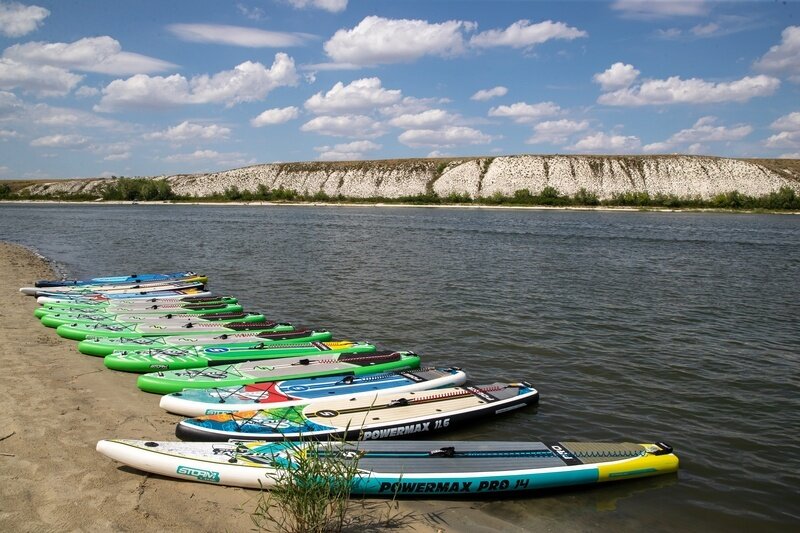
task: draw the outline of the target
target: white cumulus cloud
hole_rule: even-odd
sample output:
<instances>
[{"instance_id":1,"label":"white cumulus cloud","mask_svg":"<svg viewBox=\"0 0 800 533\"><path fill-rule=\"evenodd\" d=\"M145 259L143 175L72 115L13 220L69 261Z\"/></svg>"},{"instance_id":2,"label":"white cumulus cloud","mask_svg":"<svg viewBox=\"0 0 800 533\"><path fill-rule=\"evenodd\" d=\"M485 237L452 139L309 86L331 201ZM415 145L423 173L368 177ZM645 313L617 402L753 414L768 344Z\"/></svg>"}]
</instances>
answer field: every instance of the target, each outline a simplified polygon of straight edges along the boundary
<instances>
[{"instance_id":1,"label":"white cumulus cloud","mask_svg":"<svg viewBox=\"0 0 800 533\"><path fill-rule=\"evenodd\" d=\"M75 134L57 134L55 135L45 136L32 140L30 145L34 147L63 148L79 148L87 145L90 140L86 137Z\"/></svg>"},{"instance_id":2,"label":"white cumulus cloud","mask_svg":"<svg viewBox=\"0 0 800 533\"><path fill-rule=\"evenodd\" d=\"M49 16L50 11L45 8L33 5L27 6L17 2L12 2L8 3L0 2L0 33L7 37L15 38L23 36L35 30L42 24L43 20Z\"/></svg>"},{"instance_id":3,"label":"white cumulus cloud","mask_svg":"<svg viewBox=\"0 0 800 533\"><path fill-rule=\"evenodd\" d=\"M289 4L298 9L311 8L315 8L334 13L337 13L345 10L349 0L288 0Z\"/></svg>"},{"instance_id":4,"label":"white cumulus cloud","mask_svg":"<svg viewBox=\"0 0 800 533\"><path fill-rule=\"evenodd\" d=\"M680 104L698 104L728 102L745 102L753 98L772 95L778 88L781 82L776 78L764 75L748 76L736 81L715 83L695 78L685 80L675 76L663 80L651 79L638 84L601 95L598 99L598 103L614 106L634 106Z\"/></svg>"},{"instance_id":5,"label":"white cumulus cloud","mask_svg":"<svg viewBox=\"0 0 800 533\"><path fill-rule=\"evenodd\" d=\"M505 29L500 30L494 29L479 33L470 39L470 45L480 48L507 46L514 48L527 48L555 39L562 39L571 40L589 35L584 31L569 26L562 22L555 22L548 20L532 25L529 20L518 20Z\"/></svg>"},{"instance_id":6,"label":"white cumulus cloud","mask_svg":"<svg viewBox=\"0 0 800 533\"><path fill-rule=\"evenodd\" d=\"M576 121L565 119L555 121L546 121L538 123L534 127L534 135L525 141L528 144L538 144L542 143L559 144L566 142L569 136L589 128L589 121Z\"/></svg>"},{"instance_id":7,"label":"white cumulus cloud","mask_svg":"<svg viewBox=\"0 0 800 533\"><path fill-rule=\"evenodd\" d=\"M258 7L250 7L240 3L236 4L237 9L242 15L251 20L262 20L267 16L264 10Z\"/></svg>"},{"instance_id":8,"label":"white cumulus cloud","mask_svg":"<svg viewBox=\"0 0 800 533\"><path fill-rule=\"evenodd\" d=\"M91 97L99 95L101 91L97 88L88 86L81 86L74 92L75 96L83 98Z\"/></svg>"},{"instance_id":9,"label":"white cumulus cloud","mask_svg":"<svg viewBox=\"0 0 800 533\"><path fill-rule=\"evenodd\" d=\"M357 113L392 105L399 102L402 98L402 92L398 90L389 90L382 87L381 79L373 77L356 80L346 85L339 81L326 93L319 92L309 98L304 104L305 108L316 114L338 114Z\"/></svg>"},{"instance_id":10,"label":"white cumulus cloud","mask_svg":"<svg viewBox=\"0 0 800 533\"><path fill-rule=\"evenodd\" d=\"M59 96L66 96L76 85L82 81L83 76L74 74L64 69L45 65L37 65L21 63L8 58L0 58L0 89L19 89L42 97Z\"/></svg>"},{"instance_id":11,"label":"white cumulus cloud","mask_svg":"<svg viewBox=\"0 0 800 533\"><path fill-rule=\"evenodd\" d=\"M698 37L709 37L713 36L717 34L721 31L721 26L717 23L712 22L702 25L697 25L691 28L690 31L692 34Z\"/></svg>"},{"instance_id":12,"label":"white cumulus cloud","mask_svg":"<svg viewBox=\"0 0 800 533\"><path fill-rule=\"evenodd\" d=\"M431 109L418 113L400 115L389 120L389 124L393 126L405 129L429 129L453 123L458 117L443 110L439 109Z\"/></svg>"},{"instance_id":13,"label":"white cumulus cloud","mask_svg":"<svg viewBox=\"0 0 800 533\"><path fill-rule=\"evenodd\" d=\"M300 127L301 131L315 133L332 136L358 138L372 138L380 136L385 133L385 129L381 123L365 115L343 115L339 116L319 116L307 122Z\"/></svg>"},{"instance_id":14,"label":"white cumulus cloud","mask_svg":"<svg viewBox=\"0 0 800 533\"><path fill-rule=\"evenodd\" d=\"M640 146L640 140L634 136L626 136L612 133L598 132L587 136L581 139L572 146L567 147L568 150L577 152L592 153L605 153L618 154L636 152Z\"/></svg>"},{"instance_id":15,"label":"white cumulus cloud","mask_svg":"<svg viewBox=\"0 0 800 533\"><path fill-rule=\"evenodd\" d=\"M729 128L721 125L717 125L717 117L707 116L698 119L692 127L680 131L671 136L670 141L674 143L683 143L740 140L752 133L753 129L751 126L743 124L737 125Z\"/></svg>"},{"instance_id":16,"label":"white cumulus cloud","mask_svg":"<svg viewBox=\"0 0 800 533\"><path fill-rule=\"evenodd\" d=\"M785 130L796 131L800 130L800 112L793 112L776 119L769 127L776 130Z\"/></svg>"},{"instance_id":17,"label":"white cumulus cloud","mask_svg":"<svg viewBox=\"0 0 800 533\"><path fill-rule=\"evenodd\" d=\"M254 163L256 161L247 158L246 154L235 152L220 152L213 150L198 150L191 153L173 154L162 159L171 163L193 163L201 165L207 165L212 162L215 165L227 167L241 166Z\"/></svg>"},{"instance_id":18,"label":"white cumulus cloud","mask_svg":"<svg viewBox=\"0 0 800 533\"><path fill-rule=\"evenodd\" d=\"M144 55L122 51L120 43L109 36L85 38L71 43L30 42L11 46L5 50L2 56L18 62L39 65L47 65L67 69L115 75L123 75L158 72L174 68L174 64Z\"/></svg>"},{"instance_id":19,"label":"white cumulus cloud","mask_svg":"<svg viewBox=\"0 0 800 533\"><path fill-rule=\"evenodd\" d=\"M473 94L470 98L471 100L480 101L486 101L496 97L500 97L506 95L508 91L507 87L501 86L497 86L490 89L486 89L480 90Z\"/></svg>"},{"instance_id":20,"label":"white cumulus cloud","mask_svg":"<svg viewBox=\"0 0 800 533\"><path fill-rule=\"evenodd\" d=\"M115 80L103 89L103 97L94 110L105 112L114 111L125 108L160 108L177 106L188 104L223 103L229 107L239 103L262 100L274 89L281 86L294 86L299 82L293 59L284 53L277 53L273 65L269 69L260 63L248 61L236 66L233 70L220 72L212 76L206 75L196 76L188 80L183 76L176 74L166 77L153 77L141 74L122 80Z\"/></svg>"},{"instance_id":21,"label":"white cumulus cloud","mask_svg":"<svg viewBox=\"0 0 800 533\"><path fill-rule=\"evenodd\" d=\"M534 122L544 117L556 115L562 111L558 105L552 102L543 102L535 104L530 104L523 102L519 102L511 105L504 105L496 107L490 109L489 116L510 118L519 123L525 123Z\"/></svg>"},{"instance_id":22,"label":"white cumulus cloud","mask_svg":"<svg viewBox=\"0 0 800 533\"><path fill-rule=\"evenodd\" d=\"M778 75L784 74L788 75L790 80L800 84L800 26L789 26L783 30L781 43L771 47L767 53L754 63L754 67L757 71L770 73Z\"/></svg>"},{"instance_id":23,"label":"white cumulus cloud","mask_svg":"<svg viewBox=\"0 0 800 533\"><path fill-rule=\"evenodd\" d=\"M231 132L230 128L214 124L204 125L186 121L162 131L150 133L143 136L146 140L161 140L173 143L179 143L187 141L202 140L211 140L227 138Z\"/></svg>"},{"instance_id":24,"label":"white cumulus cloud","mask_svg":"<svg viewBox=\"0 0 800 533\"><path fill-rule=\"evenodd\" d=\"M774 134L764 141L764 145L769 148L796 148L800 149L800 112L792 112L777 119L771 124L770 128L779 132ZM785 154L780 157L785 157Z\"/></svg>"},{"instance_id":25,"label":"white cumulus cloud","mask_svg":"<svg viewBox=\"0 0 800 533\"><path fill-rule=\"evenodd\" d=\"M704 0L616 0L611 6L612 9L618 11L623 17L628 18L648 20L660 19L674 17L688 17L701 16L707 14L710 8L708 3Z\"/></svg>"},{"instance_id":26,"label":"white cumulus cloud","mask_svg":"<svg viewBox=\"0 0 800 533\"><path fill-rule=\"evenodd\" d=\"M37 104L25 108L24 121L34 124L47 126L92 127L105 129L110 131L123 129L123 125L119 122L102 117L90 112L78 109L52 106L45 104Z\"/></svg>"},{"instance_id":27,"label":"white cumulus cloud","mask_svg":"<svg viewBox=\"0 0 800 533\"><path fill-rule=\"evenodd\" d=\"M453 125L435 129L414 129L408 130L399 135L398 139L401 143L414 148L421 147L452 147L462 145L487 144L492 141L492 137L477 130L466 126L451 126Z\"/></svg>"},{"instance_id":28,"label":"white cumulus cloud","mask_svg":"<svg viewBox=\"0 0 800 533\"><path fill-rule=\"evenodd\" d=\"M168 30L182 40L190 42L220 44L254 48L271 47L281 47L302 46L315 36L304 33L277 32L248 27L214 24L172 24L167 26Z\"/></svg>"},{"instance_id":29,"label":"white cumulus cloud","mask_svg":"<svg viewBox=\"0 0 800 533\"><path fill-rule=\"evenodd\" d=\"M446 57L461 54L465 48L462 30L470 30L475 27L474 23L459 21L449 21L441 23L430 23L423 20L391 19L375 16L368 16L352 29L340 29L324 45L325 52L335 63L365 66L410 62L427 55Z\"/></svg>"},{"instance_id":30,"label":"white cumulus cloud","mask_svg":"<svg viewBox=\"0 0 800 533\"><path fill-rule=\"evenodd\" d=\"M366 152L375 151L381 149L382 145L366 140L362 140L344 144L339 144L332 146L323 146L313 148L320 153L318 159L331 161L358 160L364 159Z\"/></svg>"},{"instance_id":31,"label":"white cumulus cloud","mask_svg":"<svg viewBox=\"0 0 800 533\"><path fill-rule=\"evenodd\" d=\"M692 153L690 149L693 144L701 146L700 151L706 151L707 147L699 143L713 142L736 141L743 139L752 133L753 129L751 125L741 124L730 127L718 124L718 119L712 115L699 118L692 127L678 131L665 141L644 145L643 150L647 152L663 152L672 151L682 146L687 146L687 153Z\"/></svg>"},{"instance_id":32,"label":"white cumulus cloud","mask_svg":"<svg viewBox=\"0 0 800 533\"><path fill-rule=\"evenodd\" d=\"M593 80L601 86L602 90L607 91L612 91L628 87L638 78L640 71L634 68L633 65L616 62L605 71L594 75Z\"/></svg>"},{"instance_id":33,"label":"white cumulus cloud","mask_svg":"<svg viewBox=\"0 0 800 533\"><path fill-rule=\"evenodd\" d=\"M299 116L299 109L293 105L288 107L267 109L256 117L250 120L251 127L262 127L268 125L274 125L283 123L296 118Z\"/></svg>"}]
</instances>

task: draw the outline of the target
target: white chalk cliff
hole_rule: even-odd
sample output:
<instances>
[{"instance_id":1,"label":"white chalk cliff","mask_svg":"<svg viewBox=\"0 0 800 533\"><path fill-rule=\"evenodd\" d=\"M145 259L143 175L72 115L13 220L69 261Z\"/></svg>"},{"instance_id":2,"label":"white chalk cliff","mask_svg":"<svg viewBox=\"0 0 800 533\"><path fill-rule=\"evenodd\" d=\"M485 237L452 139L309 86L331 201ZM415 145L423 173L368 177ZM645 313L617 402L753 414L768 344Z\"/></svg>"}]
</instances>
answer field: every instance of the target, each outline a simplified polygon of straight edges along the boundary
<instances>
[{"instance_id":1,"label":"white chalk cliff","mask_svg":"<svg viewBox=\"0 0 800 533\"><path fill-rule=\"evenodd\" d=\"M535 195L548 185L563 194L572 195L583 189L603 200L623 192L647 192L652 196L661 194L679 197L709 199L718 194L735 191L745 195L759 197L787 186L800 193L800 165L797 160L751 160L695 156L626 156L520 155L489 158L420 159L373 161L266 164L206 174L153 176L154 179L166 179L176 195L199 197L221 194L235 185L240 191L255 191L261 185L271 189L284 188L311 195L322 191L331 197L340 196L355 198L395 198L435 192L443 198L451 194L468 195L473 198L487 197L498 194L511 196L516 190L526 189ZM96 193L109 179L57 181L29 186L25 191L33 194Z\"/></svg>"}]
</instances>

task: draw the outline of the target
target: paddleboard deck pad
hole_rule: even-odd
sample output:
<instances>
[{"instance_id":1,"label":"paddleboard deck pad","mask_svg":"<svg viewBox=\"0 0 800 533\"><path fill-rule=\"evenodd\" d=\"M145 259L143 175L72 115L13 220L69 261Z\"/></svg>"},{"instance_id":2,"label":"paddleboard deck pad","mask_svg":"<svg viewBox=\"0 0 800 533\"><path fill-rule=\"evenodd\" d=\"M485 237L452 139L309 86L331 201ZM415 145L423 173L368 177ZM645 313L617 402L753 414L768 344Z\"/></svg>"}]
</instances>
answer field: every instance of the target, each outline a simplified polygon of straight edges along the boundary
<instances>
[{"instance_id":1,"label":"paddleboard deck pad","mask_svg":"<svg viewBox=\"0 0 800 533\"><path fill-rule=\"evenodd\" d=\"M350 398L373 397L377 394L402 393L460 385L466 381L466 373L458 368L435 368L371 374L357 376L327 376L262 383L227 388L189 389L163 396L160 402L160 407L170 412L190 417L263 408L286 407L324 402L345 397Z\"/></svg>"},{"instance_id":2,"label":"paddleboard deck pad","mask_svg":"<svg viewBox=\"0 0 800 533\"><path fill-rule=\"evenodd\" d=\"M452 387L430 391L417 391L335 399L324 402L298 406L206 415L181 421L176 427L176 436L182 440L201 441L253 440L273 441L307 439L336 439L369 440L428 435L456 428L468 422L514 411L538 401L539 392L526 383L493 383L486 385Z\"/></svg>"},{"instance_id":3,"label":"paddleboard deck pad","mask_svg":"<svg viewBox=\"0 0 800 533\"><path fill-rule=\"evenodd\" d=\"M510 493L528 493L541 489L584 485L666 474L676 472L680 461L666 443L649 444L559 441L546 442L438 441L363 441L352 443L270 443L251 441L218 443L208 442L165 442L115 439L98 441L97 450L112 459L146 472L185 480L256 489L272 488L281 476L290 474L297 454L313 454L322 460L346 462L356 468L356 475L350 480L353 494L387 497L476 497L487 494Z\"/></svg>"},{"instance_id":4,"label":"paddleboard deck pad","mask_svg":"<svg viewBox=\"0 0 800 533\"><path fill-rule=\"evenodd\" d=\"M358 375L396 370L413 369L419 366L420 358L412 352L379 351L374 353L344 353L340 354L285 358L267 362L255 361L231 365L143 374L138 377L137 386L144 391L162 394L177 392L190 388L205 388L238 386L263 382L331 375Z\"/></svg>"}]
</instances>

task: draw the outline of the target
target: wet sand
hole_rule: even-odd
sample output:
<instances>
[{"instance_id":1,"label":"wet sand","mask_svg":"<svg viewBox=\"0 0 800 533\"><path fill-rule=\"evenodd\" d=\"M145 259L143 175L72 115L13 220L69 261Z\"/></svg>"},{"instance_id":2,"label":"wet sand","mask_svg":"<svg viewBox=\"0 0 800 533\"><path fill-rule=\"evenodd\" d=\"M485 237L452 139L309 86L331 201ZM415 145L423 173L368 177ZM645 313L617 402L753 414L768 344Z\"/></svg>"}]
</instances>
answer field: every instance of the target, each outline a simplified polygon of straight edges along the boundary
<instances>
[{"instance_id":1,"label":"wet sand","mask_svg":"<svg viewBox=\"0 0 800 533\"><path fill-rule=\"evenodd\" d=\"M36 279L53 279L57 276L45 260L24 247L0 242L0 385L0 531L28 532L55 531L255 531L251 516L256 507L260 492L175 480L147 474L116 463L94 451L96 442L107 437L174 440L174 424L180 419L158 408L159 396L143 393L135 387L136 375L106 370L102 359L80 354L72 341L60 338L53 329L44 328L33 315L36 300L18 292L20 286L31 286ZM393 510L386 501L370 500L356 502L352 514L359 519L350 530L362 532L381 530L381 520L390 514L396 518L394 531L432 532L564 531L564 525L545 518L537 523L514 524L480 511L484 503L453 501L403 501Z\"/></svg>"}]
</instances>

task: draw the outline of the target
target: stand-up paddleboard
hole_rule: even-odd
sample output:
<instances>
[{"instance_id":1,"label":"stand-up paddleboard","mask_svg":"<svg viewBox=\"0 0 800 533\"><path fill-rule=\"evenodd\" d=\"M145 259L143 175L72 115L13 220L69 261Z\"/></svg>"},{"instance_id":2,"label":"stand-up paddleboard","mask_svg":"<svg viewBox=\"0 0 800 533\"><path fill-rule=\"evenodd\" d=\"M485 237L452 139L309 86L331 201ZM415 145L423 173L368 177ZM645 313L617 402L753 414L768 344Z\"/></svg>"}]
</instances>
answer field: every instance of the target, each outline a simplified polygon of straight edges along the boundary
<instances>
[{"instance_id":1,"label":"stand-up paddleboard","mask_svg":"<svg viewBox=\"0 0 800 533\"><path fill-rule=\"evenodd\" d=\"M262 322L267 319L263 314L243 312L232 312L197 314L173 313L160 314L134 313L122 313L118 314L104 313L54 313L43 316L40 320L43 325L54 328L66 324L97 324L101 323L167 325L194 323L198 324L207 323L254 322Z\"/></svg>"},{"instance_id":2,"label":"stand-up paddleboard","mask_svg":"<svg viewBox=\"0 0 800 533\"><path fill-rule=\"evenodd\" d=\"M145 307L129 306L113 306L96 304L71 306L67 305L48 305L38 307L34 312L35 317L40 318L44 316L64 313L73 314L85 313L92 314L122 314L126 313L150 315L182 314L195 315L241 312L243 307L237 303L220 302L211 304L159 305L151 304Z\"/></svg>"},{"instance_id":3,"label":"stand-up paddleboard","mask_svg":"<svg viewBox=\"0 0 800 533\"><path fill-rule=\"evenodd\" d=\"M161 324L148 324L100 323L66 324L61 325L56 328L57 333L64 338L81 341L90 336L101 337L128 337L167 336L185 334L202 334L211 336L245 331L256 332L274 332L291 331L295 328L289 324L268 321L258 322L203 323L197 322L187 322L173 325Z\"/></svg>"},{"instance_id":4,"label":"stand-up paddleboard","mask_svg":"<svg viewBox=\"0 0 800 533\"><path fill-rule=\"evenodd\" d=\"M101 301L126 300L137 299L171 299L185 297L207 297L212 296L212 293L201 288L186 288L184 289L150 291L150 290L133 293L111 294L107 293L97 294L98 293L79 295L68 295L61 293L46 293L42 295L37 295L37 303L42 304L63 302L71 299Z\"/></svg>"},{"instance_id":5,"label":"stand-up paddleboard","mask_svg":"<svg viewBox=\"0 0 800 533\"><path fill-rule=\"evenodd\" d=\"M262 383L227 388L189 389L163 396L160 402L160 407L170 412L191 417L228 412L234 412L259 408L288 407L312 404L323 404L328 401L343 398L361 398L367 396L373 397L377 394L402 393L461 385L466 381L466 373L458 368L434 368L393 372L387 372L357 376L327 376Z\"/></svg>"},{"instance_id":6,"label":"stand-up paddleboard","mask_svg":"<svg viewBox=\"0 0 800 533\"><path fill-rule=\"evenodd\" d=\"M99 277L77 280L72 279L52 280L39 280L34 283L35 287L48 287L79 286L93 285L116 284L126 284L159 281L165 281L182 280L188 278L202 278L207 282L207 276L201 275L191 271L178 271L180 272L160 273L151 273L135 274L123 276L111 276Z\"/></svg>"},{"instance_id":7,"label":"stand-up paddleboard","mask_svg":"<svg viewBox=\"0 0 800 533\"><path fill-rule=\"evenodd\" d=\"M42 297L37 298L37 302L42 306L53 307L72 307L76 306L84 308L101 309L131 308L135 311L146 309L154 305L158 307L166 305L207 304L238 304L238 299L232 296L221 296L207 295L199 296L191 294L198 291L186 291L186 295L182 293L175 296L157 296L146 298L137 297L129 298L110 299L102 297L72 297L51 299Z\"/></svg>"},{"instance_id":8,"label":"stand-up paddleboard","mask_svg":"<svg viewBox=\"0 0 800 533\"><path fill-rule=\"evenodd\" d=\"M158 348L130 352L126 351L115 352L103 358L105 366L114 370L143 373L165 370L174 370L234 364L250 361L260 361L290 357L302 357L323 354L331 355L342 353L371 353L377 349L372 344L349 341L336 341L334 342L288 343L277 343L261 346L255 345L248 348L231 348L216 346L177 348Z\"/></svg>"},{"instance_id":9,"label":"stand-up paddleboard","mask_svg":"<svg viewBox=\"0 0 800 533\"><path fill-rule=\"evenodd\" d=\"M137 386L144 391L162 394L181 391L187 389L238 386L263 382L331 375L358 375L396 370L413 369L419 366L420 358L412 352L399 352L384 351L372 353L346 353L335 355L321 355L298 358L285 358L267 362L250 362L224 366L149 373L138 377Z\"/></svg>"},{"instance_id":10,"label":"stand-up paddleboard","mask_svg":"<svg viewBox=\"0 0 800 533\"><path fill-rule=\"evenodd\" d=\"M81 296L97 294L107 295L108 294L134 294L143 291L153 291L176 290L192 288L197 288L201 289L205 286L205 281L201 281L200 278L191 278L184 281L173 281L149 282L113 285L97 285L81 287L48 287L44 288L34 287L21 287L19 291L25 294L34 296L65 295Z\"/></svg>"},{"instance_id":11,"label":"stand-up paddleboard","mask_svg":"<svg viewBox=\"0 0 800 533\"><path fill-rule=\"evenodd\" d=\"M104 357L116 351L137 351L145 349L187 348L195 346L204 347L218 347L232 349L262 348L274 343L328 341L332 339L331 331L324 330L313 330L304 328L290 331L268 332L270 331L256 332L225 333L218 335L198 335L190 334L175 336L129 338L121 337L90 337L78 343L78 350L84 354Z\"/></svg>"},{"instance_id":12,"label":"stand-up paddleboard","mask_svg":"<svg viewBox=\"0 0 800 533\"><path fill-rule=\"evenodd\" d=\"M466 498L497 493L523 493L550 488L585 485L674 473L680 462L670 446L662 442L651 444L557 441L544 442L440 441L364 441L353 443L266 443L257 441L220 443L206 442L164 442L120 439L98 441L97 451L117 461L146 472L185 480L256 489L270 489L282 475L290 474L296 454L349 464L357 471L351 482L352 493L385 497L410 496L427 498L441 496Z\"/></svg>"},{"instance_id":13,"label":"stand-up paddleboard","mask_svg":"<svg viewBox=\"0 0 800 533\"><path fill-rule=\"evenodd\" d=\"M434 434L459 427L468 422L514 411L538 401L539 392L526 383L493 383L486 385L453 387L437 390L373 395L359 398L332 399L325 402L298 406L206 415L181 421L176 427L176 436L183 440L202 441L253 440L267 441L325 439L373 440Z\"/></svg>"}]
</instances>

